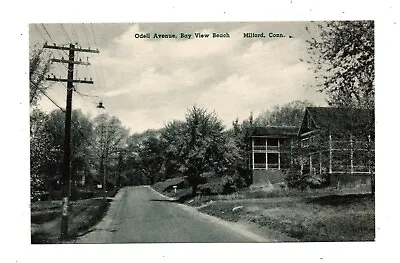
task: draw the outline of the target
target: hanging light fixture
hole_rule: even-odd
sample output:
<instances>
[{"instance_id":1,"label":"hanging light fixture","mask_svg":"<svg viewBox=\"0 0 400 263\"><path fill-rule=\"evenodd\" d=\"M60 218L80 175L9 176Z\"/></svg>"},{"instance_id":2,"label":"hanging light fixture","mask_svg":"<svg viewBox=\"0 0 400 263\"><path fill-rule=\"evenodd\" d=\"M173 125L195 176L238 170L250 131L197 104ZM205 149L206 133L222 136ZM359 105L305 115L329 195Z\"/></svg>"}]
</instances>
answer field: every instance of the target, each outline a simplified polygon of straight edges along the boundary
<instances>
[{"instance_id":1,"label":"hanging light fixture","mask_svg":"<svg viewBox=\"0 0 400 263\"><path fill-rule=\"evenodd\" d=\"M96 108L105 109L105 107L104 107L102 102L98 102L100 103L96 106Z\"/></svg>"}]
</instances>

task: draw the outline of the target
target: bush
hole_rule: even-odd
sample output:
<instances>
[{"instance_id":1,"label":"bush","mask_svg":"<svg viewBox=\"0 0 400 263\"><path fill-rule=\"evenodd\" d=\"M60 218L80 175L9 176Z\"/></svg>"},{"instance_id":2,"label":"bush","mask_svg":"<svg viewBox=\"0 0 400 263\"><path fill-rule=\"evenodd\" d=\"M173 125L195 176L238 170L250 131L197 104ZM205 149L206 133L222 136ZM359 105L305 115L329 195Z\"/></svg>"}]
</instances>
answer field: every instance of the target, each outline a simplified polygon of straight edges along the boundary
<instances>
[{"instance_id":1,"label":"bush","mask_svg":"<svg viewBox=\"0 0 400 263\"><path fill-rule=\"evenodd\" d=\"M300 168L300 166L294 166L286 171L285 172L285 181L288 186L288 187L303 190L309 187L312 188L318 188L322 186L327 182L326 178L320 175L315 175L309 174L301 175Z\"/></svg>"},{"instance_id":2,"label":"bush","mask_svg":"<svg viewBox=\"0 0 400 263\"><path fill-rule=\"evenodd\" d=\"M239 167L236 169L236 173L235 173L237 177L235 181L238 188L242 188L250 186L253 182L252 180L253 180L252 172L251 170L246 168Z\"/></svg>"},{"instance_id":3,"label":"bush","mask_svg":"<svg viewBox=\"0 0 400 263\"><path fill-rule=\"evenodd\" d=\"M230 194L236 191L237 189L236 185L235 184L234 178L231 176L227 176L223 178L223 193L226 194Z\"/></svg>"}]
</instances>

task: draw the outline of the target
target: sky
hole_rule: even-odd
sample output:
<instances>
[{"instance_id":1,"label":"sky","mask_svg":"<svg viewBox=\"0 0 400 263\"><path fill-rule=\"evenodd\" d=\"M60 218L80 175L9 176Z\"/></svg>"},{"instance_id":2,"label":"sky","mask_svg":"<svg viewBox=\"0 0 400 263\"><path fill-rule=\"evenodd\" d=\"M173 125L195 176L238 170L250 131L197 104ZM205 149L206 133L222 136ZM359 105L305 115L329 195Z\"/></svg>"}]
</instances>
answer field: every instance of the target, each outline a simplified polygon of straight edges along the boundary
<instances>
[{"instance_id":1,"label":"sky","mask_svg":"<svg viewBox=\"0 0 400 263\"><path fill-rule=\"evenodd\" d=\"M231 22L210 23L150 23L130 24L126 23L114 24L99 23L89 24L30 24L29 33L30 48L43 45L46 40L49 44L55 43L59 46L73 42L84 48L99 49L99 54L77 52L77 59L90 60L91 66L75 66L75 78L92 78L95 85L77 84L73 99L73 109L80 109L91 116L101 113L95 106L102 100L106 112L119 118L124 126L132 133L141 132L148 129L158 129L173 119L184 120L186 110L195 105L217 113L228 129L235 118L246 119L252 111L254 116L277 105L281 105L296 100L306 100L318 106L326 106L324 94L317 92L313 73L306 61L308 57L306 39L311 38L305 29L307 25L311 30L311 34L317 35L316 29L308 22L251 22L247 23ZM47 93L60 107L65 107L66 84L54 82ZM66 77L67 64L53 63L51 73L58 77ZM39 105L44 111L51 111L57 107L44 96ZM153 34L176 34L178 39L155 39ZM264 33L265 38L243 38L246 32ZM52 57L67 58L67 52L52 50ZM211 38L214 33L229 33L229 38ZM195 32L212 34L209 38L194 38ZM150 33L151 38L145 39L134 36ZM191 39L181 39L181 33L191 34ZM281 34L285 37L269 37L269 33Z\"/></svg>"}]
</instances>

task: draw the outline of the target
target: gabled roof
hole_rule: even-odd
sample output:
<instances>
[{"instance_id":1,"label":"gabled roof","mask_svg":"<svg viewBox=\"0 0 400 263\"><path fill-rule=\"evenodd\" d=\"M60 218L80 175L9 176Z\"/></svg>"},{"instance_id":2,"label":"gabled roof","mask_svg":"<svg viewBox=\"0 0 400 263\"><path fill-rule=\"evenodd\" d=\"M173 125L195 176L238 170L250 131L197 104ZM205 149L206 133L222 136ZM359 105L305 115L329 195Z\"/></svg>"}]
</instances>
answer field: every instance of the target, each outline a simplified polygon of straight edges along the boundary
<instances>
[{"instance_id":1,"label":"gabled roof","mask_svg":"<svg viewBox=\"0 0 400 263\"><path fill-rule=\"evenodd\" d=\"M311 119L312 126L316 129L321 129L339 132L347 132L358 133L373 132L375 127L374 110L372 109L343 108L325 107L306 107L305 114L302 124L300 128L299 133L305 132L309 129L307 121L307 117Z\"/></svg>"},{"instance_id":2,"label":"gabled roof","mask_svg":"<svg viewBox=\"0 0 400 263\"><path fill-rule=\"evenodd\" d=\"M267 126L265 127L255 127L252 136L275 136L279 137L282 136L284 137L297 136L298 131L298 127L294 126Z\"/></svg>"}]
</instances>

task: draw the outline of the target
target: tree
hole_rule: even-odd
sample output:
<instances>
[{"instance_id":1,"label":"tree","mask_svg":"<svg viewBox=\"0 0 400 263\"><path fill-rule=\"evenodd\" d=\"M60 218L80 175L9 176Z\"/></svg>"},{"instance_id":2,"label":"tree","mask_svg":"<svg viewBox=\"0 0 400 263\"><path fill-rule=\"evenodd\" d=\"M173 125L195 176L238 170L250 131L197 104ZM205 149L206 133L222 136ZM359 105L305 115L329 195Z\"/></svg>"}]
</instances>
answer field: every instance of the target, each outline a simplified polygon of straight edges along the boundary
<instances>
[{"instance_id":1,"label":"tree","mask_svg":"<svg viewBox=\"0 0 400 263\"><path fill-rule=\"evenodd\" d=\"M108 163L112 161L113 158L118 158L119 154L126 146L126 139L128 135L128 130L122 126L120 120L114 116L110 116L105 113L98 116L94 119L94 138L92 146L93 158L97 162L99 169L100 178L102 181L104 192L103 198L105 199L106 187L108 182L107 173L112 171L107 171L108 167Z\"/></svg>"},{"instance_id":2,"label":"tree","mask_svg":"<svg viewBox=\"0 0 400 263\"><path fill-rule=\"evenodd\" d=\"M234 138L235 143L238 148L239 152L240 158L237 159L236 165L236 169L239 174L239 181L244 181L244 186L249 186L252 182L252 177L251 172L249 169L249 162L250 158L249 154L251 151L251 136L253 133L256 126L254 122L254 118L252 113L250 113L249 118L239 123L238 117L232 124L233 127L230 132L230 137Z\"/></svg>"},{"instance_id":3,"label":"tree","mask_svg":"<svg viewBox=\"0 0 400 263\"><path fill-rule=\"evenodd\" d=\"M182 175L183 168L184 158L182 151L181 151L186 143L185 139L184 134L187 129L186 123L182 121L175 120L166 124L166 125L162 130L160 138L162 150L163 150L165 158L165 174L166 178L170 178Z\"/></svg>"},{"instance_id":4,"label":"tree","mask_svg":"<svg viewBox=\"0 0 400 263\"><path fill-rule=\"evenodd\" d=\"M37 192L48 190L49 184L49 180L51 177L51 165L57 161L57 157L60 150L57 146L52 143L50 134L46 132L45 126L49 119L48 115L38 109L34 109L30 115L30 161L31 197L34 198Z\"/></svg>"},{"instance_id":5,"label":"tree","mask_svg":"<svg viewBox=\"0 0 400 263\"><path fill-rule=\"evenodd\" d=\"M151 136L145 140L139 150L139 156L138 160L141 174L147 178L150 184L154 184L156 182L160 180L161 175L164 164L164 154L162 150L160 141L157 137Z\"/></svg>"},{"instance_id":6,"label":"tree","mask_svg":"<svg viewBox=\"0 0 400 263\"><path fill-rule=\"evenodd\" d=\"M45 84L45 75L48 74L51 68L50 58L50 54L46 52L44 48L38 48L34 47L30 52L29 66L30 92L30 106L36 106L39 99L42 93L40 91L44 92L49 86Z\"/></svg>"},{"instance_id":7,"label":"tree","mask_svg":"<svg viewBox=\"0 0 400 263\"><path fill-rule=\"evenodd\" d=\"M318 25L319 36L313 37L310 33L309 46L308 50L310 57L309 63L314 65L313 69L321 92L323 92L328 96L327 101L330 106L366 108L373 108L375 92L374 85L375 72L374 63L374 21L329 21ZM309 28L305 28L309 33Z\"/></svg>"},{"instance_id":8,"label":"tree","mask_svg":"<svg viewBox=\"0 0 400 263\"><path fill-rule=\"evenodd\" d=\"M184 161L183 166L188 177L188 181L192 188L192 196L196 195L198 185L201 183L202 179L201 175L205 172L214 169L219 174L223 169L234 165L239 155L236 145L230 141L226 133L224 133L224 127L221 121L214 112L208 113L205 109L194 106L186 112L186 126L182 135L184 142L181 152Z\"/></svg>"},{"instance_id":9,"label":"tree","mask_svg":"<svg viewBox=\"0 0 400 263\"><path fill-rule=\"evenodd\" d=\"M90 156L89 148L92 132L92 124L89 118L84 115L80 110L73 110L71 120L73 124L71 131L71 177L72 187L71 189L72 199L77 199L76 184L78 178L78 173L88 171L88 161L87 156ZM46 120L43 124L42 131L51 147L50 151L52 156L52 160L47 160L46 164L47 170L46 170L50 177L48 178L47 185L50 192L61 175L63 168L64 141L65 131L64 133L65 113L61 110L57 109L48 114Z\"/></svg>"},{"instance_id":10,"label":"tree","mask_svg":"<svg viewBox=\"0 0 400 263\"><path fill-rule=\"evenodd\" d=\"M276 105L272 110L268 110L262 113L256 118L255 123L258 126L300 126L302 120L304 115L304 111L306 107L310 107L314 105L306 101L301 101L297 100L286 104L282 106Z\"/></svg>"}]
</instances>

